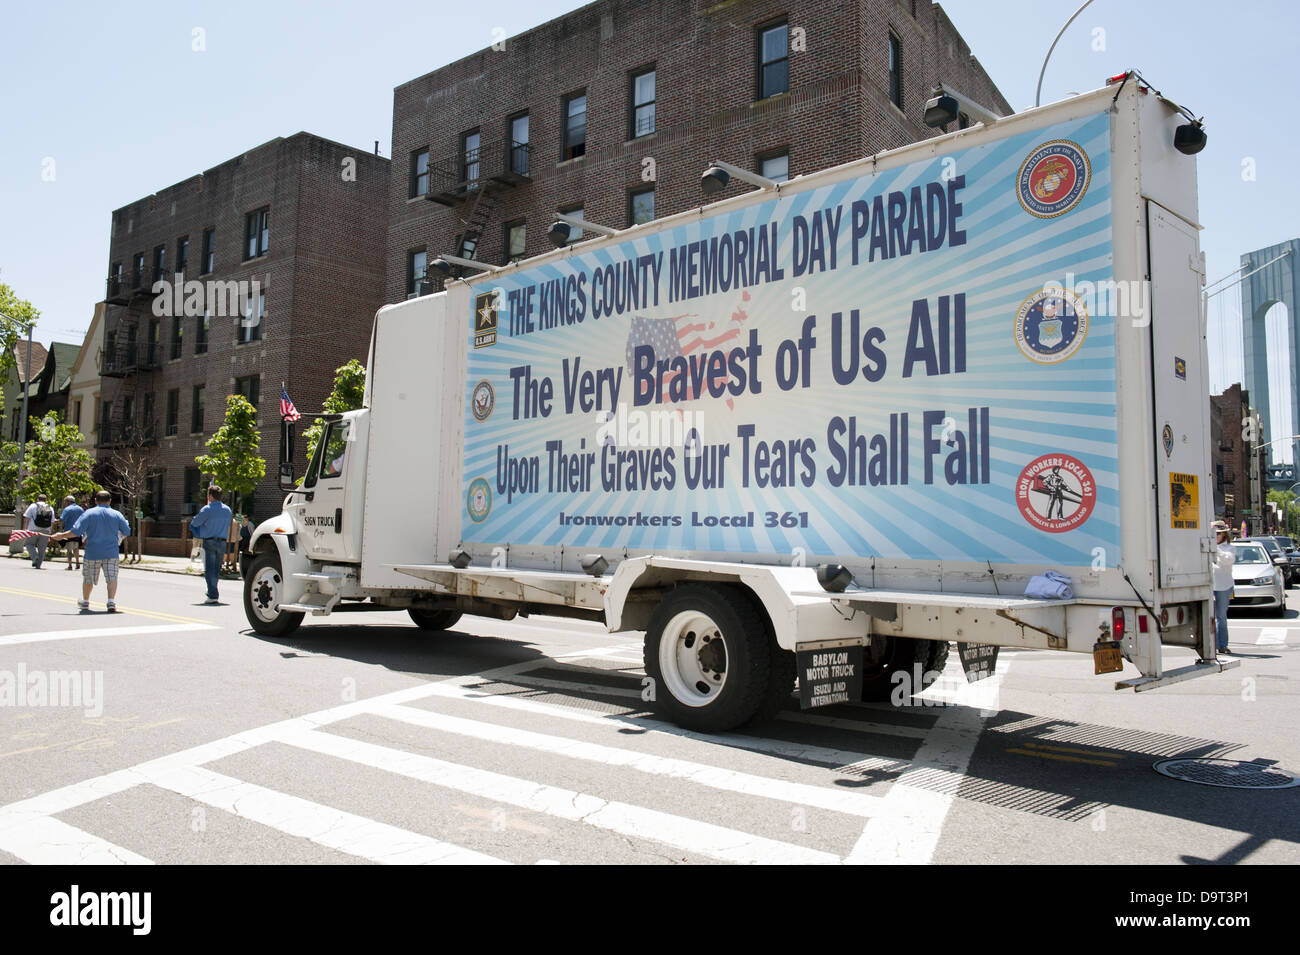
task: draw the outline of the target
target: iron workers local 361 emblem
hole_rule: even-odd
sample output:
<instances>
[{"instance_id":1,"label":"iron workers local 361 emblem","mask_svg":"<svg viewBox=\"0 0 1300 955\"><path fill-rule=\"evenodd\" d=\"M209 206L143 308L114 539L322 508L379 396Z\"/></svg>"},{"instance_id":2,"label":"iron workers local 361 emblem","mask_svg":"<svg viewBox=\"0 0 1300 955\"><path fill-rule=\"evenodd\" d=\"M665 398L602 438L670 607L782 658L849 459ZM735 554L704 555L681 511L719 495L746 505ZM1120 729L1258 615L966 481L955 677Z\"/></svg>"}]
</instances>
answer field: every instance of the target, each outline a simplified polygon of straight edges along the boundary
<instances>
[{"instance_id":1,"label":"iron workers local 361 emblem","mask_svg":"<svg viewBox=\"0 0 1300 955\"><path fill-rule=\"evenodd\" d=\"M1078 527L1088 519L1096 504L1096 485L1090 470L1079 459L1063 454L1048 454L1035 459L1024 468L1017 480L1015 490L1017 504L1022 515L1032 526L1049 533L1062 533Z\"/></svg>"},{"instance_id":2,"label":"iron workers local 361 emblem","mask_svg":"<svg viewBox=\"0 0 1300 955\"><path fill-rule=\"evenodd\" d=\"M1029 360L1042 364L1053 364L1066 360L1078 351L1085 340L1088 328L1088 316L1083 302L1079 297L1065 289L1049 289L1034 293L1022 303L1016 314L1013 335L1018 348Z\"/></svg>"},{"instance_id":3,"label":"iron workers local 361 emblem","mask_svg":"<svg viewBox=\"0 0 1300 955\"><path fill-rule=\"evenodd\" d=\"M466 498L467 511L471 520L476 523L482 523L489 516L492 505L492 493L490 484L485 478L480 477L473 480L468 487Z\"/></svg>"},{"instance_id":4,"label":"iron workers local 361 emblem","mask_svg":"<svg viewBox=\"0 0 1300 955\"><path fill-rule=\"evenodd\" d=\"M1038 218L1053 218L1067 213L1080 202L1087 189L1090 178L1090 164L1082 148L1069 140L1057 140L1042 144L1029 154L1020 167L1017 183L1018 198L1025 211Z\"/></svg>"}]
</instances>

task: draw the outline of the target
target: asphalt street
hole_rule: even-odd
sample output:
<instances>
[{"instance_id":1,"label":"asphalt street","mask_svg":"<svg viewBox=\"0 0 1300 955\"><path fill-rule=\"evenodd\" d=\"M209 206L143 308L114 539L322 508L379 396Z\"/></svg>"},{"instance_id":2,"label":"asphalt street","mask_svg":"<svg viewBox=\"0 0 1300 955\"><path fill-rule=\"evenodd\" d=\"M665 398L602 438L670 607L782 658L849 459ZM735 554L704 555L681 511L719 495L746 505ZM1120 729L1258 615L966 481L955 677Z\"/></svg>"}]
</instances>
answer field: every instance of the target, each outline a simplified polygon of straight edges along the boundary
<instances>
[{"instance_id":1,"label":"asphalt street","mask_svg":"<svg viewBox=\"0 0 1300 955\"><path fill-rule=\"evenodd\" d=\"M102 583L88 613L78 613L79 576L53 563L38 572L21 560L0 560L0 687L11 687L0 706L0 861L8 863L661 862L926 863L1300 863L1300 788L1269 790L1210 787L1159 775L1152 764L1176 756L1264 762L1300 772L1295 719L1300 672L1300 590L1291 590L1286 615L1233 613L1231 631L1239 669L1142 694L1114 691L1115 675L1094 676L1089 656L1028 651L1002 653L996 680L968 687L954 662L936 686L905 706L842 706L800 713L795 699L777 721L744 732L704 737L658 722L643 702L640 633L609 634L595 624L538 618L505 622L467 617L443 635L421 632L404 613L340 614L308 621L287 640L264 639L247 629L237 581L223 581L221 606L204 606L201 579L123 569L116 615L104 613ZM1172 649L1170 665L1192 661L1191 651Z\"/></svg>"}]
</instances>

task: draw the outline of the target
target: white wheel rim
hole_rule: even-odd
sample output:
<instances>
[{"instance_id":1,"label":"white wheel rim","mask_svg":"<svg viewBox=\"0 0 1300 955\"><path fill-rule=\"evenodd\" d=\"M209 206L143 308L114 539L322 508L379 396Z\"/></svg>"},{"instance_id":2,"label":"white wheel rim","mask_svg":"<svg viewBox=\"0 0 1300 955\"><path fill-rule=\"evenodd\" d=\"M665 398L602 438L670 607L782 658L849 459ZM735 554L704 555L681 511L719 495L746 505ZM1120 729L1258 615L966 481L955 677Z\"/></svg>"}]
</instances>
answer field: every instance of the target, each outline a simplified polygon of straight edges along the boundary
<instances>
[{"instance_id":1,"label":"white wheel rim","mask_svg":"<svg viewBox=\"0 0 1300 955\"><path fill-rule=\"evenodd\" d=\"M279 593L282 577L275 567L263 567L254 576L251 586L251 604L254 612L261 621L274 624L278 618Z\"/></svg>"},{"instance_id":2,"label":"white wheel rim","mask_svg":"<svg viewBox=\"0 0 1300 955\"><path fill-rule=\"evenodd\" d=\"M708 705L716 700L726 683L728 656L725 642L717 625L708 615L698 611L684 611L674 616L665 627L659 645L659 663L662 677L673 697L685 705L699 707Z\"/></svg>"}]
</instances>

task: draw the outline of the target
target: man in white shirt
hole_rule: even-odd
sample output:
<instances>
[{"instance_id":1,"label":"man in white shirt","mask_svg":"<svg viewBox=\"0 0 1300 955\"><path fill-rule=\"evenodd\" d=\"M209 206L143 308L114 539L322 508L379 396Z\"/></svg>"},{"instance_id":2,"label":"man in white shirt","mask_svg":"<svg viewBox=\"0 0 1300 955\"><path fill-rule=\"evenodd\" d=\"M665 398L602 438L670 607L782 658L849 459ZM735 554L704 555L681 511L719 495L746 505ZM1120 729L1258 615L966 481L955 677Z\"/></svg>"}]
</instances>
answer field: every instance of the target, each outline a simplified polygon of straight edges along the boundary
<instances>
[{"instance_id":1,"label":"man in white shirt","mask_svg":"<svg viewBox=\"0 0 1300 955\"><path fill-rule=\"evenodd\" d=\"M1235 551L1229 542L1230 532L1225 521L1214 521L1210 527L1216 536L1216 548L1212 559L1216 648L1219 653L1228 653L1228 634L1227 611L1233 587L1233 576L1232 569L1235 562Z\"/></svg>"},{"instance_id":2,"label":"man in white shirt","mask_svg":"<svg viewBox=\"0 0 1300 955\"><path fill-rule=\"evenodd\" d=\"M48 503L46 494L37 495L37 500L30 505L24 513L26 521L25 530L36 532L38 536L28 537L25 541L33 567L39 570L42 566L56 514Z\"/></svg>"}]
</instances>

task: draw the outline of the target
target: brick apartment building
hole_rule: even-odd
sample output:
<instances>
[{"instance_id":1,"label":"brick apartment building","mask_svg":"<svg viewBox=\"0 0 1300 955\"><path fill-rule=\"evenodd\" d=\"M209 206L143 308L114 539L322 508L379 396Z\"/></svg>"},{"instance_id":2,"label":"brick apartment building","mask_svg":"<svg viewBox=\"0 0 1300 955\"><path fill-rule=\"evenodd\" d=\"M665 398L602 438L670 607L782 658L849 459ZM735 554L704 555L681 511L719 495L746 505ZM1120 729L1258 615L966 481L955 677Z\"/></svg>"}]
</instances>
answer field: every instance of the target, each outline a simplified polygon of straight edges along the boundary
<instances>
[{"instance_id":1,"label":"brick apartment building","mask_svg":"<svg viewBox=\"0 0 1300 955\"><path fill-rule=\"evenodd\" d=\"M558 210L615 228L693 208L703 201L698 179L709 161L722 160L783 180L938 134L921 121L932 86L941 82L1000 114L1012 111L938 4L917 0L655 0L602 0L395 88L386 296L393 301L438 287L439 280L417 285L428 263L447 252L495 264L551 250L545 233ZM727 196L750 188L733 183Z\"/></svg>"},{"instance_id":2,"label":"brick apartment building","mask_svg":"<svg viewBox=\"0 0 1300 955\"><path fill-rule=\"evenodd\" d=\"M365 358L374 311L383 303L385 212L390 162L386 159L302 132L269 142L113 213L100 374L103 382L94 416L98 459L105 460L126 446L156 447L160 473L150 490L150 507L161 520L175 521L201 504L203 479L193 461L224 420L226 395L242 392L257 408L267 475L247 509L262 516L278 502L279 392L282 379L300 411L318 410L331 389L334 369L351 358ZM151 286L160 279L182 288L181 294L155 296Z\"/></svg>"},{"instance_id":3,"label":"brick apartment building","mask_svg":"<svg viewBox=\"0 0 1300 955\"><path fill-rule=\"evenodd\" d=\"M1249 424L1252 418L1258 428L1257 412L1250 405L1249 392L1237 382L1221 394L1211 396L1212 463L1214 486L1214 513L1238 530L1244 517L1248 520L1252 531L1259 532L1266 488L1263 477L1267 464L1268 448L1259 449L1256 442L1246 440L1250 432Z\"/></svg>"}]
</instances>

